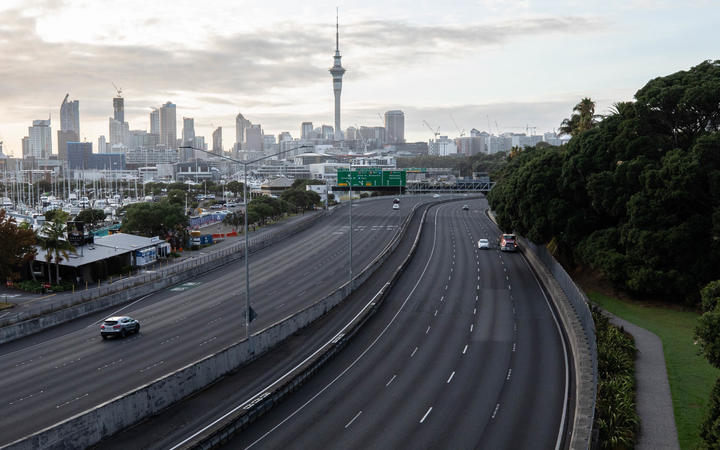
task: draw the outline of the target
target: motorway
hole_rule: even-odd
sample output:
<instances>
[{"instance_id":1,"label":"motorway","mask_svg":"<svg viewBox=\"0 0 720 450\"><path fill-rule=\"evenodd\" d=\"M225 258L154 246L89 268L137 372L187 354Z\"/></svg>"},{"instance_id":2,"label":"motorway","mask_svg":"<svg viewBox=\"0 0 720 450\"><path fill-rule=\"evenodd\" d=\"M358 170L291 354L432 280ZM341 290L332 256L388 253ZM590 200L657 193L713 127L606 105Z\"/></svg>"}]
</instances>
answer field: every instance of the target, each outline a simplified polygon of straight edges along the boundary
<instances>
[{"instance_id":1,"label":"motorway","mask_svg":"<svg viewBox=\"0 0 720 450\"><path fill-rule=\"evenodd\" d=\"M543 290L521 254L477 249L477 239L484 237L494 243L499 232L484 214L486 200L471 200L470 211L462 211L458 202L431 207L416 255L374 318L352 339L346 348L293 394L226 444L226 448L427 448L550 449L563 447L569 386L567 349L556 319Z\"/></svg>"},{"instance_id":2,"label":"motorway","mask_svg":"<svg viewBox=\"0 0 720 450\"><path fill-rule=\"evenodd\" d=\"M30 434L102 403L182 367L245 337L244 314L244 271L242 262L238 262L130 303L115 311L106 311L53 328L45 334L31 336L0 346L0 366L4 370L0 383L0 446ZM348 280L348 208L344 207L322 219L310 228L250 256L251 300L258 317L253 323L253 330L260 329L290 315L322 297ZM386 197L353 204L353 273L359 273L388 243L413 205L428 198L404 196L400 211L391 210L392 197ZM111 314L127 314L141 320L141 334L124 339L103 341L99 335L99 321Z\"/></svg>"}]
</instances>

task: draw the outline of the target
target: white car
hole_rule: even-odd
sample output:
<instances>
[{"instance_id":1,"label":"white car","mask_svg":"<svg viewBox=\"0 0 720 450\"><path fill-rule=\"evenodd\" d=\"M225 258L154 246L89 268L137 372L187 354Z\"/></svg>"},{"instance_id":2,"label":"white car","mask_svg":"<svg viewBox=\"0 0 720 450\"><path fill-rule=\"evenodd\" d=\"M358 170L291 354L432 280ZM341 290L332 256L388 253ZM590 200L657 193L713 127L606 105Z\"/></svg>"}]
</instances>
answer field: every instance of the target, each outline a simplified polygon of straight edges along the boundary
<instances>
[{"instance_id":1,"label":"white car","mask_svg":"<svg viewBox=\"0 0 720 450\"><path fill-rule=\"evenodd\" d=\"M399 204L395 203L394 203L392 207L394 211L395 210L399 210L400 208Z\"/></svg>"},{"instance_id":2,"label":"white car","mask_svg":"<svg viewBox=\"0 0 720 450\"><path fill-rule=\"evenodd\" d=\"M438 198L441 196L439 194L435 194L434 193L433 198Z\"/></svg>"},{"instance_id":3,"label":"white car","mask_svg":"<svg viewBox=\"0 0 720 450\"><path fill-rule=\"evenodd\" d=\"M490 249L489 240L487 239L482 238L483 239L479 239L477 244L479 249Z\"/></svg>"}]
</instances>

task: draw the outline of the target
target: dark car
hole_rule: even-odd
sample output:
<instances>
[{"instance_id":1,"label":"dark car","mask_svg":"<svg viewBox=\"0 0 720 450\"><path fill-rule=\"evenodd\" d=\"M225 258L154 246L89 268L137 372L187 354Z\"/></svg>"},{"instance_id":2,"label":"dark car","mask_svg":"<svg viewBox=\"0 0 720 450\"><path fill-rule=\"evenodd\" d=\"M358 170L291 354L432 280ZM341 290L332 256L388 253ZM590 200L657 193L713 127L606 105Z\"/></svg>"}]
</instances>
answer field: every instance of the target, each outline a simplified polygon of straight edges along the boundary
<instances>
[{"instance_id":1,"label":"dark car","mask_svg":"<svg viewBox=\"0 0 720 450\"><path fill-rule=\"evenodd\" d=\"M124 337L131 333L138 333L140 330L140 323L136 320L128 316L114 316L106 319L100 326L100 332L103 339L106 339L110 336L115 336Z\"/></svg>"}]
</instances>

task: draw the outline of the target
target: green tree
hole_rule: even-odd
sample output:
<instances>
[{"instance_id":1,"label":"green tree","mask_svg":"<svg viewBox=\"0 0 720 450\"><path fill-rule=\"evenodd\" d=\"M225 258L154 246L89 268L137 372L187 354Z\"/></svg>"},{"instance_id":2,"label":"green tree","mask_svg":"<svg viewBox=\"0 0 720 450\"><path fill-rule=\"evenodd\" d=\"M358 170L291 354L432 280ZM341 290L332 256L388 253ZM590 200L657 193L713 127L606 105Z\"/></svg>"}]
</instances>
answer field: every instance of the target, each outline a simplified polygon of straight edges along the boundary
<instances>
[{"instance_id":1,"label":"green tree","mask_svg":"<svg viewBox=\"0 0 720 450\"><path fill-rule=\"evenodd\" d=\"M236 229L240 228L244 226L244 214L241 210L227 215L224 217L223 222L224 224L232 226Z\"/></svg>"},{"instance_id":2,"label":"green tree","mask_svg":"<svg viewBox=\"0 0 720 450\"><path fill-rule=\"evenodd\" d=\"M53 209L55 210L50 210L44 213L44 216L47 222L55 222L66 223L70 216L70 214L60 209Z\"/></svg>"},{"instance_id":3,"label":"green tree","mask_svg":"<svg viewBox=\"0 0 720 450\"><path fill-rule=\"evenodd\" d=\"M156 203L138 203L127 206L126 213L121 228L123 232L149 237L157 236L164 237L173 234L177 234L178 227L187 227L188 223L188 218L184 213L182 206L164 199Z\"/></svg>"},{"instance_id":4,"label":"green tree","mask_svg":"<svg viewBox=\"0 0 720 450\"><path fill-rule=\"evenodd\" d=\"M714 367L720 368L720 279L707 284L701 291L701 305L704 312L698 321L695 331L695 338L699 345L701 352ZM720 449L720 379L718 379L711 393L708 410L701 428L700 433L708 449Z\"/></svg>"},{"instance_id":5,"label":"green tree","mask_svg":"<svg viewBox=\"0 0 720 450\"><path fill-rule=\"evenodd\" d=\"M18 226L15 219L7 215L5 209L0 209L0 278L6 280L19 278L19 274L17 270L19 267L32 261L36 253L34 246L36 242L35 235L32 230Z\"/></svg>"},{"instance_id":6,"label":"green tree","mask_svg":"<svg viewBox=\"0 0 720 450\"><path fill-rule=\"evenodd\" d=\"M81 221L88 225L92 229L96 228L98 223L104 221L106 217L105 211L98 209L83 209L75 218L76 221Z\"/></svg>"},{"instance_id":7,"label":"green tree","mask_svg":"<svg viewBox=\"0 0 720 450\"><path fill-rule=\"evenodd\" d=\"M567 118L563 120L559 128L559 134L561 135L566 134L574 137L593 128L603 116L595 115L595 102L586 96L573 108L573 113L570 118Z\"/></svg>"},{"instance_id":8,"label":"green tree","mask_svg":"<svg viewBox=\"0 0 720 450\"><path fill-rule=\"evenodd\" d=\"M66 224L59 222L46 222L42 229L39 239L41 246L46 252L46 261L48 265L48 281L52 282L50 270L50 262L54 257L56 272L56 283L60 283L59 268L59 264L64 260L69 258L69 253L75 253L75 247L69 243L66 237Z\"/></svg>"},{"instance_id":9,"label":"green tree","mask_svg":"<svg viewBox=\"0 0 720 450\"><path fill-rule=\"evenodd\" d=\"M226 184L226 189L230 192L231 192L236 196L240 196L243 192L243 183L236 181L231 181Z\"/></svg>"}]
</instances>

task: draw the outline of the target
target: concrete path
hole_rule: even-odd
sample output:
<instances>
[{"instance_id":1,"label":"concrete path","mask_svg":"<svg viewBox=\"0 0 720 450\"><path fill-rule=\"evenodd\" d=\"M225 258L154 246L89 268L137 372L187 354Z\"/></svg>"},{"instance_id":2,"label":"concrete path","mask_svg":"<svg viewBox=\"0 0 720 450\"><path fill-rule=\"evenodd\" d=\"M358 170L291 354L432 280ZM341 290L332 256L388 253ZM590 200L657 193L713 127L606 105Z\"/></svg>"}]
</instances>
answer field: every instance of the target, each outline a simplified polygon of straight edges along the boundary
<instances>
[{"instance_id":1,"label":"concrete path","mask_svg":"<svg viewBox=\"0 0 720 450\"><path fill-rule=\"evenodd\" d=\"M656 334L609 313L604 312L615 326L621 326L634 337L637 350L635 365L636 389L636 407L640 421L640 428L635 450L680 449L674 416L671 393L669 384L661 339Z\"/></svg>"}]
</instances>

